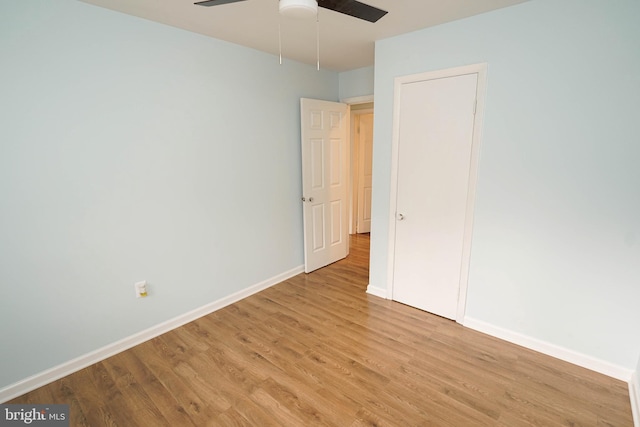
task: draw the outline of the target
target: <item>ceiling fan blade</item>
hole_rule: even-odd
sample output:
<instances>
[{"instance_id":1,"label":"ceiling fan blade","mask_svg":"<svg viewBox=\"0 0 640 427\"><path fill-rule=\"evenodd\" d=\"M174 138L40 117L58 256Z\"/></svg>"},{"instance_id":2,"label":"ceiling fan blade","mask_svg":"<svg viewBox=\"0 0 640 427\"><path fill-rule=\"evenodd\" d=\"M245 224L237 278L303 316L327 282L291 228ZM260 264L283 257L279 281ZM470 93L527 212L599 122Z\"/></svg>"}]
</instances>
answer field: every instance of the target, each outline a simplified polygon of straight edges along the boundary
<instances>
[{"instance_id":1,"label":"ceiling fan blade","mask_svg":"<svg viewBox=\"0 0 640 427\"><path fill-rule=\"evenodd\" d=\"M194 3L195 5L206 6L215 6L225 4L238 2L242 1L246 1L244 0L205 0L207 1L202 1Z\"/></svg>"},{"instance_id":2,"label":"ceiling fan blade","mask_svg":"<svg viewBox=\"0 0 640 427\"><path fill-rule=\"evenodd\" d=\"M388 12L366 4L360 2L356 0L318 0L318 6L371 22L376 22L381 18L388 13Z\"/></svg>"}]
</instances>

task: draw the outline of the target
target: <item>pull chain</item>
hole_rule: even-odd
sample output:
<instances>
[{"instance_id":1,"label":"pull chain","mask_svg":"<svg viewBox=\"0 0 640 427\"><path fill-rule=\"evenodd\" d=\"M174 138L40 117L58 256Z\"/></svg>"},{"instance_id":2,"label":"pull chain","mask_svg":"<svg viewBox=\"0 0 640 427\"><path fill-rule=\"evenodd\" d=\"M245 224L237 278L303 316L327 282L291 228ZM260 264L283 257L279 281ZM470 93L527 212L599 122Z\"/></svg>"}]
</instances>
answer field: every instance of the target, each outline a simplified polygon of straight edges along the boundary
<instances>
[{"instance_id":1,"label":"pull chain","mask_svg":"<svg viewBox=\"0 0 640 427\"><path fill-rule=\"evenodd\" d=\"M320 69L320 45L319 41L320 31L319 17L319 13L317 11L316 20L316 38L317 68L318 72Z\"/></svg>"},{"instance_id":2,"label":"pull chain","mask_svg":"<svg viewBox=\"0 0 640 427\"><path fill-rule=\"evenodd\" d=\"M282 65L282 50L281 31L281 19L279 16L278 21L278 31L279 51L279 64Z\"/></svg>"}]
</instances>

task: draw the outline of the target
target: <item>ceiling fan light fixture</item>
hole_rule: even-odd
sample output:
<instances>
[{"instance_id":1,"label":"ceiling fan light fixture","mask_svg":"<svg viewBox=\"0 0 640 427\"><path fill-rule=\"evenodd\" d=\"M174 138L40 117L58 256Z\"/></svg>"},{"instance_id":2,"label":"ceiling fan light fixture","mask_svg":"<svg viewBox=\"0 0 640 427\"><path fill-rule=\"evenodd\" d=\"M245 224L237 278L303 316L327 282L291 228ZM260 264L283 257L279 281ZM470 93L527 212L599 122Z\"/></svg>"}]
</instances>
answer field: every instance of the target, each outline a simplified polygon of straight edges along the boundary
<instances>
[{"instance_id":1,"label":"ceiling fan light fixture","mask_svg":"<svg viewBox=\"0 0 640 427\"><path fill-rule=\"evenodd\" d=\"M316 0L279 0L279 11L283 16L295 18L308 18L317 16L317 11L318 5Z\"/></svg>"}]
</instances>

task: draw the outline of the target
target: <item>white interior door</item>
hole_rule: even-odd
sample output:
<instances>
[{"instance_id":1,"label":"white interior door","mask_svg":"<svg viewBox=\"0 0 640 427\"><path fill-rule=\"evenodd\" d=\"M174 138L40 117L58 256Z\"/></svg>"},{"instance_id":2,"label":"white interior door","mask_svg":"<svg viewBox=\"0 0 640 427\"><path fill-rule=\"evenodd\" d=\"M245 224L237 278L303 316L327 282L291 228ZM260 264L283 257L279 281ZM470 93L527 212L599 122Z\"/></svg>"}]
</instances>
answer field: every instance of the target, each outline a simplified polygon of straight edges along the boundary
<instances>
[{"instance_id":1,"label":"white interior door","mask_svg":"<svg viewBox=\"0 0 640 427\"><path fill-rule=\"evenodd\" d=\"M301 123L303 207L305 272L310 272L346 257L348 253L348 191L349 149L347 138L347 104L301 98Z\"/></svg>"},{"instance_id":2,"label":"white interior door","mask_svg":"<svg viewBox=\"0 0 640 427\"><path fill-rule=\"evenodd\" d=\"M464 268L465 229L468 225L468 202L478 78L478 73L411 82L400 85L396 121L398 142L395 235L392 295L393 299L450 319L456 318L462 272Z\"/></svg>"},{"instance_id":3,"label":"white interior door","mask_svg":"<svg viewBox=\"0 0 640 427\"><path fill-rule=\"evenodd\" d=\"M357 207L358 211L357 216L357 233L366 233L370 232L371 226L371 206L372 184L372 164L373 142L373 113L365 113L359 115L358 134L358 163L358 200Z\"/></svg>"}]
</instances>

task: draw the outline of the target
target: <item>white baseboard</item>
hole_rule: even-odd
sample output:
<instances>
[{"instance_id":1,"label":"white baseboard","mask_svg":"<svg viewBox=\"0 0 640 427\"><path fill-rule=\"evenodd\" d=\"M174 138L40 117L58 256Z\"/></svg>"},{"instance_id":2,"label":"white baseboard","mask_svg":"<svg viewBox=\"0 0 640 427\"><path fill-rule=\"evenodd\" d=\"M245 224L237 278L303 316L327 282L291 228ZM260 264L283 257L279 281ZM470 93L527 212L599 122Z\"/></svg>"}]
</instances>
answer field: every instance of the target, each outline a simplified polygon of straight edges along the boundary
<instances>
[{"instance_id":1,"label":"white baseboard","mask_svg":"<svg viewBox=\"0 0 640 427\"><path fill-rule=\"evenodd\" d=\"M631 378L631 380L629 383L629 391L632 411L634 422L635 427L640 427L640 371L635 371Z\"/></svg>"},{"instance_id":2,"label":"white baseboard","mask_svg":"<svg viewBox=\"0 0 640 427\"><path fill-rule=\"evenodd\" d=\"M470 328L504 340L524 347L568 362L622 381L629 382L633 372L629 369L589 356L516 332L492 325L482 321L467 317L464 318L463 325Z\"/></svg>"},{"instance_id":3,"label":"white baseboard","mask_svg":"<svg viewBox=\"0 0 640 427\"><path fill-rule=\"evenodd\" d=\"M369 284L367 287L367 293L376 296L387 299L387 290L382 288L376 287Z\"/></svg>"},{"instance_id":4,"label":"white baseboard","mask_svg":"<svg viewBox=\"0 0 640 427\"><path fill-rule=\"evenodd\" d=\"M299 266L242 290L171 319L91 352L49 369L17 382L4 388L0 389L0 403L8 401L14 398L87 367L174 329L265 289L303 272L305 267Z\"/></svg>"}]
</instances>

